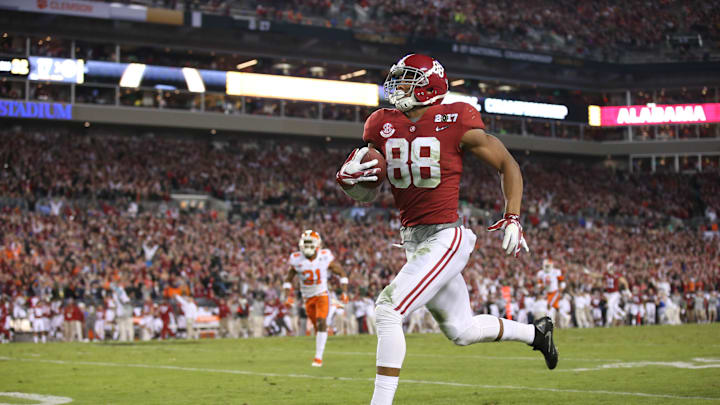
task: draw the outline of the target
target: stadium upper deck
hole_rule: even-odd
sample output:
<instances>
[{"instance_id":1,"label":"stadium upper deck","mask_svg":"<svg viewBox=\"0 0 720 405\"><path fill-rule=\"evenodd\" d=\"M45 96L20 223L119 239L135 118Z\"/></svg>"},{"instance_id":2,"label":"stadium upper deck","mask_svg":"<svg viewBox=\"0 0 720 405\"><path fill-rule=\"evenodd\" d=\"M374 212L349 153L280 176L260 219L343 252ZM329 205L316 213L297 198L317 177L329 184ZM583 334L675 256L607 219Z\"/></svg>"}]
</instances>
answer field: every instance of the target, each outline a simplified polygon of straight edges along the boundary
<instances>
[{"instance_id":1,"label":"stadium upper deck","mask_svg":"<svg viewBox=\"0 0 720 405\"><path fill-rule=\"evenodd\" d=\"M456 100L473 102L482 110L490 131L500 135L522 135L528 138L505 141L511 148L572 153L649 156L656 167L663 155L679 161L688 156L693 159L715 149L713 142L720 134L715 106L702 111L703 116L683 121L664 113L659 119L640 121L642 113L657 117L647 104L690 104L696 113L699 105L720 103L720 82L713 62L654 65L630 65L592 62L587 59L538 53L544 49L528 48L521 52L498 48L476 49L440 38L432 41L421 40L419 34L404 35L401 43L386 36L369 38L363 35L362 15L404 20L412 10L380 2L367 2L365 11L340 3L295 2L293 12L269 2L130 2L123 4L143 4L139 9L116 3L93 10L105 16L59 15L51 9L9 11L0 18L7 30L0 39L0 53L7 66L14 60L27 61L28 75L5 74L0 81L0 98L19 101L4 105L4 116L21 117L37 102L59 102L73 105L72 119L81 122L130 123L250 132L313 134L321 136L356 137L361 122L374 109L382 106L382 90L378 89L378 102L368 104L284 98L280 96L239 94L229 90L233 83L227 72L257 73L279 77L317 78L378 85L385 78L388 61L396 59L398 52L416 49L436 54L450 72L451 90ZM488 10L475 10L463 3L434 2L441 16L431 22L443 25L443 17L465 15L469 20L452 22L453 29L471 29L465 24ZM614 10L612 0L595 7L566 12L597 19L626 19L630 11ZM690 25L706 39L703 46L712 61L716 33L710 17L705 25ZM329 23L319 28L315 17L356 14L351 31ZM681 25L659 29L643 42L650 47L658 45L658 31L669 35L687 28ZM636 141L693 139L679 148L652 143L640 147ZM539 30L551 27L557 17L543 11L537 15ZM595 125L589 122L588 106L618 106L601 112ZM145 10L142 19L119 16L118 11ZM152 7L167 7L172 19L160 19ZM632 149L618 143L596 148L594 141L633 142ZM201 78L195 84L180 69L194 69ZM566 112L558 117L537 103L550 104ZM706 14L702 6L691 10L690 23ZM667 10L686 9L683 4L669 2ZM549 141L553 139L582 141L574 145ZM629 125L619 118L622 114L634 121ZM616 34L612 47L623 47ZM501 9L501 4L492 3L487 9ZM538 7L553 9L552 5L538 3ZM35 18L40 11L48 18ZM462 37L476 45L478 40ZM653 21L641 20L641 27ZM512 32L532 37L531 33Z\"/></svg>"},{"instance_id":2,"label":"stadium upper deck","mask_svg":"<svg viewBox=\"0 0 720 405\"><path fill-rule=\"evenodd\" d=\"M493 0L480 3L466 0L430 0L412 1L367 0L359 2L339 0L333 1L304 0L286 1L258 0L191 0L185 1L127 0L123 3L230 16L252 16L273 21L347 29L355 32L390 36L399 42L404 37L436 38L464 43L518 50L562 54L601 61L620 62L678 61L707 60L717 56L720 45L720 20L711 2L668 0L654 3L605 0L584 4L562 1L521 1Z\"/></svg>"}]
</instances>

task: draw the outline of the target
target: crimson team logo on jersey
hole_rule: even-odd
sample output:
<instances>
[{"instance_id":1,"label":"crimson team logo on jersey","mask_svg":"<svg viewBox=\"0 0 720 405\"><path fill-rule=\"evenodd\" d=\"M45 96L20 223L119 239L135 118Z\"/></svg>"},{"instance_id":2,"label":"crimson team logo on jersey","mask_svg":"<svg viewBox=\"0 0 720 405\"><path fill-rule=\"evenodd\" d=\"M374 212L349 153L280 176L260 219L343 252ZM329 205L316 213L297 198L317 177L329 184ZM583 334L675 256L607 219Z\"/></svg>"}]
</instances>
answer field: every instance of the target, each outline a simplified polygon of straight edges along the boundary
<instances>
[{"instance_id":1,"label":"crimson team logo on jersey","mask_svg":"<svg viewBox=\"0 0 720 405\"><path fill-rule=\"evenodd\" d=\"M384 124L382 130L380 131L380 135L385 138L387 138L391 136L395 133L395 130L391 123L390 124L389 122Z\"/></svg>"}]
</instances>

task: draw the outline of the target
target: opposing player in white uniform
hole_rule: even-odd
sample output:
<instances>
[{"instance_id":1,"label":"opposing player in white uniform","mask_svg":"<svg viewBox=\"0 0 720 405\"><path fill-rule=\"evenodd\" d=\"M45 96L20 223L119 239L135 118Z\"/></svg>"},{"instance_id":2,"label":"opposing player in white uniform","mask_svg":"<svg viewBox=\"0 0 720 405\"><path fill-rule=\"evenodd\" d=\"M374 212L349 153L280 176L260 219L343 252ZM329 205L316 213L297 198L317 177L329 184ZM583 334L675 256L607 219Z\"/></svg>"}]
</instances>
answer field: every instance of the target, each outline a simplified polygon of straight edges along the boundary
<instances>
[{"instance_id":1,"label":"opposing player in white uniform","mask_svg":"<svg viewBox=\"0 0 720 405\"><path fill-rule=\"evenodd\" d=\"M564 280L564 277L561 271L555 267L553 261L550 259L544 259L542 269L537 272L536 277L540 286L546 294L547 306L547 314L554 320L556 320L557 312L559 307L560 295L560 282Z\"/></svg>"},{"instance_id":2,"label":"opposing player in white uniform","mask_svg":"<svg viewBox=\"0 0 720 405\"><path fill-rule=\"evenodd\" d=\"M422 306L427 306L447 338L461 346L482 342L506 340L525 342L543 353L548 368L555 368L558 358L552 339L553 323L547 316L530 325L486 315L473 316L467 285L461 273L475 247L476 235L463 226L457 214L464 151L486 162L500 173L506 201L504 218L487 229L504 232L502 247L507 253L517 255L521 249L529 250L525 242L519 217L522 197L522 175L517 163L499 140L485 132L480 113L468 103L440 104L449 87L443 65L426 55L413 54L405 57L392 66L384 85L385 93L396 109L378 109L365 122L363 141L383 154L387 163L387 176L396 206L400 210L402 245L406 252L407 262L394 279L382 292L376 303L376 315L378 342L376 363L377 369L372 405L387 405L393 402L406 349L402 326L404 318ZM346 194L357 201L370 202L377 196L377 189L359 183L377 181L377 159L361 162L369 150L365 147L353 151L335 177Z\"/></svg>"},{"instance_id":3,"label":"opposing player in white uniform","mask_svg":"<svg viewBox=\"0 0 720 405\"><path fill-rule=\"evenodd\" d=\"M301 294L304 301L306 312L316 331L316 352L315 357L311 365L315 367L321 367L324 350L327 339L327 319L329 311L329 300L327 283L328 279L328 270L340 276L340 283L343 290L342 301L347 303L347 289L348 277L329 249L321 249L322 240L317 232L310 230L305 230L301 236L299 243L300 251L292 253L288 262L290 269L283 285L289 306L293 303L292 290L292 283L295 276L299 276Z\"/></svg>"}]
</instances>

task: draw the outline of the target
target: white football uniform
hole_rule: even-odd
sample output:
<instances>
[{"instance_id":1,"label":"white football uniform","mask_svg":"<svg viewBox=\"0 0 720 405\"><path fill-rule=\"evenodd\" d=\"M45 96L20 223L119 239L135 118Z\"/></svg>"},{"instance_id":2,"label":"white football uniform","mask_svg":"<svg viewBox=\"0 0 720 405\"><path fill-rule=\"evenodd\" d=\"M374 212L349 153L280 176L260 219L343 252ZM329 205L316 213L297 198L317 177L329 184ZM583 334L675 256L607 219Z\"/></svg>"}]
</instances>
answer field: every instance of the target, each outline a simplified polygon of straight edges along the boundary
<instances>
[{"instance_id":1,"label":"white football uniform","mask_svg":"<svg viewBox=\"0 0 720 405\"><path fill-rule=\"evenodd\" d=\"M334 260L334 256L330 250L326 249L320 249L315 257L312 261L299 252L292 253L289 259L289 264L297 273L300 278L300 291L304 299L323 294L327 294L328 289L327 284L329 264Z\"/></svg>"},{"instance_id":2,"label":"white football uniform","mask_svg":"<svg viewBox=\"0 0 720 405\"><path fill-rule=\"evenodd\" d=\"M541 270L537 272L536 276L539 280L541 285L545 290L548 309L552 311L553 308L557 310L559 305L559 300L560 296L559 291L559 282L563 280L562 272L558 269L554 267L548 270Z\"/></svg>"},{"instance_id":3,"label":"white football uniform","mask_svg":"<svg viewBox=\"0 0 720 405\"><path fill-rule=\"evenodd\" d=\"M429 236L422 234L425 229L433 228L433 225L408 228L403 238L403 246L406 251L407 262L388 287L384 289L375 304L390 306L404 318L426 304L431 313L444 315L438 321L445 330L453 329L453 333L461 333L456 328L471 324L473 315L469 302L468 288L461 274L475 246L476 236L472 231L461 226L447 228L434 233ZM391 364L382 366L395 367Z\"/></svg>"},{"instance_id":4,"label":"white football uniform","mask_svg":"<svg viewBox=\"0 0 720 405\"><path fill-rule=\"evenodd\" d=\"M43 304L39 304L32 308L33 316L34 316L32 322L33 332L49 332L49 322L50 308Z\"/></svg>"},{"instance_id":5,"label":"white football uniform","mask_svg":"<svg viewBox=\"0 0 720 405\"><path fill-rule=\"evenodd\" d=\"M562 274L560 270L556 268L551 268L549 271L541 270L538 271L536 277L541 281L541 285L544 289L545 293L550 293L558 291L559 287L559 282L562 278Z\"/></svg>"}]
</instances>

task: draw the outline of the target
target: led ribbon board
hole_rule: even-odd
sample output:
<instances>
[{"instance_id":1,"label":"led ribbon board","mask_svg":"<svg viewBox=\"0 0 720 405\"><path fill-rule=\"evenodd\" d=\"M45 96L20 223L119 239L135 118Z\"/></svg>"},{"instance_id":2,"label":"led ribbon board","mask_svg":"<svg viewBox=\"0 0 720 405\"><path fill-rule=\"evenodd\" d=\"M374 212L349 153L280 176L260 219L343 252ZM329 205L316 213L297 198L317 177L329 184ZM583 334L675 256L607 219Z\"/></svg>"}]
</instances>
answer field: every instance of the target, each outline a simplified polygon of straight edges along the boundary
<instances>
[{"instance_id":1,"label":"led ribbon board","mask_svg":"<svg viewBox=\"0 0 720 405\"><path fill-rule=\"evenodd\" d=\"M568 113L568 107L564 105L531 102L491 98L484 99L484 105L486 113L498 114L522 116L538 118L558 119L559 120L565 119Z\"/></svg>"},{"instance_id":2,"label":"led ribbon board","mask_svg":"<svg viewBox=\"0 0 720 405\"><path fill-rule=\"evenodd\" d=\"M30 67L28 78L35 81L45 81L71 83L82 84L84 81L84 61L80 59L71 59L31 56L29 57Z\"/></svg>"},{"instance_id":3,"label":"led ribbon board","mask_svg":"<svg viewBox=\"0 0 720 405\"><path fill-rule=\"evenodd\" d=\"M482 111L482 108L479 102L478 97L473 96L455 92L448 92L443 99L442 104L449 104L459 102L464 102L469 104L479 111Z\"/></svg>"},{"instance_id":4,"label":"led ribbon board","mask_svg":"<svg viewBox=\"0 0 720 405\"><path fill-rule=\"evenodd\" d=\"M702 104L689 104L659 105L653 104L625 106L604 106L589 105L588 110L588 122L590 126L623 126L646 125L689 124L714 123L720 122L720 103L706 103Z\"/></svg>"},{"instance_id":5,"label":"led ribbon board","mask_svg":"<svg viewBox=\"0 0 720 405\"><path fill-rule=\"evenodd\" d=\"M17 76L28 76L30 69L30 65L28 59L22 58L2 58L0 61L0 74L5 74Z\"/></svg>"},{"instance_id":6,"label":"led ribbon board","mask_svg":"<svg viewBox=\"0 0 720 405\"><path fill-rule=\"evenodd\" d=\"M227 72L226 86L226 92L230 95L320 102L372 106L377 106L379 102L377 85L373 84L283 76L236 72Z\"/></svg>"}]
</instances>

